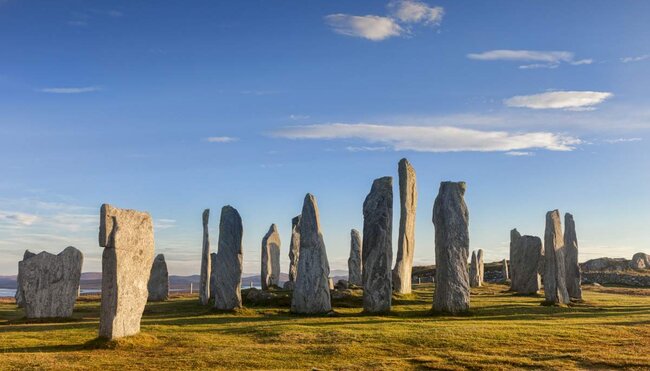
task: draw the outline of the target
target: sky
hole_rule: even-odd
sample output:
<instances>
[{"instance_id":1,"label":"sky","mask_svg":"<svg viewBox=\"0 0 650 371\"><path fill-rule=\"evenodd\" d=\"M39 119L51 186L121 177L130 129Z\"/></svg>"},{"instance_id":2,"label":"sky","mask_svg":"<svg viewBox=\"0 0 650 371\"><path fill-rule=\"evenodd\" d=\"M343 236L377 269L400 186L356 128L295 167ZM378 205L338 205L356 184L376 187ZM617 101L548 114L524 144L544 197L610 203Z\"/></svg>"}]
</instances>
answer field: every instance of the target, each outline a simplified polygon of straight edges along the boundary
<instances>
[{"instance_id":1,"label":"sky","mask_svg":"<svg viewBox=\"0 0 650 371\"><path fill-rule=\"evenodd\" d=\"M101 203L150 212L154 220L156 252L165 254L170 274L197 274L200 268L202 210L211 208L210 233L216 250L221 206L232 205L241 213L244 229L244 273L259 273L261 240L272 222L277 224L282 237L281 270L287 272L291 218L300 213L306 192L316 196L331 270L347 270L351 228L363 229L362 205L374 178L394 176L393 251L396 255L399 220L397 161L407 157L416 170L419 196L416 225L415 265L434 263L432 207L441 181L466 181L470 223L470 250L483 248L487 262L508 257L509 231L516 227L523 234L543 236L545 212L555 209L575 215L581 261L604 256L630 258L635 252L650 250L650 2L585 0L571 1L342 1L178 1L0 0L0 275L13 275L25 249L58 253L71 244L84 252L84 271L101 271L101 251L97 239Z\"/></svg>"}]
</instances>

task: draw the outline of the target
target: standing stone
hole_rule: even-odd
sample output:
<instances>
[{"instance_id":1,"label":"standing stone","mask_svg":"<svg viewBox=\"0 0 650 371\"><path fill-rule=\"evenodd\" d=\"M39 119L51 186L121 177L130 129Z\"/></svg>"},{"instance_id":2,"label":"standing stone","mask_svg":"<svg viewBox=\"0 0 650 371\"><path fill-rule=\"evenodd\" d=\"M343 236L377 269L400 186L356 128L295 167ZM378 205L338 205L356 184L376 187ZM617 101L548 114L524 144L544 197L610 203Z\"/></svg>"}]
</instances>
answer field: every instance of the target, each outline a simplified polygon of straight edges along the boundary
<instances>
[{"instance_id":1,"label":"standing stone","mask_svg":"<svg viewBox=\"0 0 650 371\"><path fill-rule=\"evenodd\" d=\"M318 207L315 197L308 193L304 200L300 223L300 257L298 263L298 272L291 304L291 312L296 313L309 314L326 313L331 311L331 300L329 286L329 276L330 270L325 246L321 230Z\"/></svg>"},{"instance_id":2,"label":"standing stone","mask_svg":"<svg viewBox=\"0 0 650 371\"><path fill-rule=\"evenodd\" d=\"M279 286L280 270L280 249L281 243L276 224L272 224L262 241L261 266L261 282L262 290L267 290L273 286Z\"/></svg>"},{"instance_id":3,"label":"standing stone","mask_svg":"<svg viewBox=\"0 0 650 371\"><path fill-rule=\"evenodd\" d=\"M479 272L479 286L482 286L484 282L484 253L482 249L479 249L477 253L477 257Z\"/></svg>"},{"instance_id":4,"label":"standing stone","mask_svg":"<svg viewBox=\"0 0 650 371\"><path fill-rule=\"evenodd\" d=\"M567 290L566 281L566 273L565 252L560 215L558 210L550 211L546 214L546 221L544 245L545 245L545 264L544 287L546 302L556 304L568 304L570 300Z\"/></svg>"},{"instance_id":5,"label":"standing stone","mask_svg":"<svg viewBox=\"0 0 650 371\"><path fill-rule=\"evenodd\" d=\"M511 290L520 294L533 295L537 293L541 288L541 284L540 271L539 267L544 258L542 241L539 237L531 236L520 236L514 241L515 245L511 249L510 273L511 285ZM517 272L516 276L513 272Z\"/></svg>"},{"instance_id":6,"label":"standing stone","mask_svg":"<svg viewBox=\"0 0 650 371\"><path fill-rule=\"evenodd\" d=\"M43 252L19 262L19 287L22 293L23 305L27 318L64 318L72 316L74 305L78 294L83 258L82 253L71 245L57 255Z\"/></svg>"},{"instance_id":7,"label":"standing stone","mask_svg":"<svg viewBox=\"0 0 650 371\"><path fill-rule=\"evenodd\" d=\"M507 282L510 278L509 276L508 263L507 259L503 259L502 264L502 272L503 282Z\"/></svg>"},{"instance_id":8,"label":"standing stone","mask_svg":"<svg viewBox=\"0 0 650 371\"><path fill-rule=\"evenodd\" d=\"M289 255L290 262L289 273L289 281L292 289L295 283L297 275L298 263L299 257L300 235L299 231L300 215L292 218L292 225L290 246Z\"/></svg>"},{"instance_id":9,"label":"standing stone","mask_svg":"<svg viewBox=\"0 0 650 371\"><path fill-rule=\"evenodd\" d=\"M151 269L148 284L148 301L166 301L169 296L169 281L168 270L164 255L159 253L154 260Z\"/></svg>"},{"instance_id":10,"label":"standing stone","mask_svg":"<svg viewBox=\"0 0 650 371\"><path fill-rule=\"evenodd\" d=\"M216 270L216 286L214 308L221 310L232 310L241 308L242 304L241 293L241 282L243 259L243 250L242 245L243 231L242 220L237 210L230 206L223 206L221 213L218 244L218 249L216 261L217 265L214 269Z\"/></svg>"},{"instance_id":11,"label":"standing stone","mask_svg":"<svg viewBox=\"0 0 650 371\"><path fill-rule=\"evenodd\" d=\"M402 294L411 294L411 283L413 259L415 246L415 221L417 201L416 175L413 168L406 158L402 158L398 165L400 200L400 221L398 239L398 249L396 257L396 262L393 272L393 288L395 292Z\"/></svg>"},{"instance_id":12,"label":"standing stone","mask_svg":"<svg viewBox=\"0 0 650 371\"><path fill-rule=\"evenodd\" d=\"M125 209L116 208L108 204L103 204L100 213L99 245L104 248L102 259L102 283L99 334L102 338L114 339L137 334L140 330L140 322L148 296L147 284L154 253L154 236L152 219L148 213Z\"/></svg>"},{"instance_id":13,"label":"standing stone","mask_svg":"<svg viewBox=\"0 0 650 371\"><path fill-rule=\"evenodd\" d=\"M509 253L510 267L511 291L517 291L515 286L516 282L520 282L516 279L516 270L519 265L515 263L516 259L515 257L517 253L516 250L518 246L519 240L521 236L517 229L512 229L510 232L510 246Z\"/></svg>"},{"instance_id":14,"label":"standing stone","mask_svg":"<svg viewBox=\"0 0 650 371\"><path fill-rule=\"evenodd\" d=\"M328 286L329 290L334 290L335 288L334 282L332 278L328 278Z\"/></svg>"},{"instance_id":15,"label":"standing stone","mask_svg":"<svg viewBox=\"0 0 650 371\"><path fill-rule=\"evenodd\" d=\"M208 227L210 210L209 209L205 209L202 215L203 233L203 237L201 261L200 283L199 288L199 300L201 305L207 305L209 301L210 293L209 281L211 268L210 263L210 244Z\"/></svg>"},{"instance_id":16,"label":"standing stone","mask_svg":"<svg viewBox=\"0 0 650 371\"><path fill-rule=\"evenodd\" d=\"M211 268L210 275L210 299L214 300L215 296L216 288L216 280L217 254L218 253L214 252L210 254L210 264Z\"/></svg>"},{"instance_id":17,"label":"standing stone","mask_svg":"<svg viewBox=\"0 0 650 371\"><path fill-rule=\"evenodd\" d=\"M454 314L468 311L470 304L470 293L467 260L469 252L469 232L468 228L469 214L464 198L466 187L465 182L441 182L439 193L434 203L432 220L435 227L435 256L436 260L435 291L433 303L433 310Z\"/></svg>"},{"instance_id":18,"label":"standing stone","mask_svg":"<svg viewBox=\"0 0 650 371\"><path fill-rule=\"evenodd\" d=\"M581 273L578 261L578 243L574 220L572 214L566 212L565 217L565 226L564 239L566 279L567 292L570 298L581 300L582 298L581 281Z\"/></svg>"},{"instance_id":19,"label":"standing stone","mask_svg":"<svg viewBox=\"0 0 650 371\"><path fill-rule=\"evenodd\" d=\"M393 200L392 177L383 177L374 180L370 192L363 203L363 214L364 218L362 251L363 300L364 312L375 313L389 312L391 308L392 292L392 273L391 269L392 259L392 240Z\"/></svg>"},{"instance_id":20,"label":"standing stone","mask_svg":"<svg viewBox=\"0 0 650 371\"><path fill-rule=\"evenodd\" d=\"M362 273L362 243L360 233L355 229L351 229L351 240L350 255L348 261L348 283L358 286L362 286L363 282Z\"/></svg>"},{"instance_id":21,"label":"standing stone","mask_svg":"<svg viewBox=\"0 0 650 371\"><path fill-rule=\"evenodd\" d=\"M481 285L480 275L479 260L478 262L476 251L472 251L469 272L469 277L470 287L480 287Z\"/></svg>"},{"instance_id":22,"label":"standing stone","mask_svg":"<svg viewBox=\"0 0 650 371\"><path fill-rule=\"evenodd\" d=\"M20 271L19 269L17 277L17 287L15 295L15 298L17 306L22 308L24 306L24 302L22 290L20 287L21 278ZM24 261L36 255L36 254L29 251L30 250L25 250L22 261Z\"/></svg>"}]
</instances>

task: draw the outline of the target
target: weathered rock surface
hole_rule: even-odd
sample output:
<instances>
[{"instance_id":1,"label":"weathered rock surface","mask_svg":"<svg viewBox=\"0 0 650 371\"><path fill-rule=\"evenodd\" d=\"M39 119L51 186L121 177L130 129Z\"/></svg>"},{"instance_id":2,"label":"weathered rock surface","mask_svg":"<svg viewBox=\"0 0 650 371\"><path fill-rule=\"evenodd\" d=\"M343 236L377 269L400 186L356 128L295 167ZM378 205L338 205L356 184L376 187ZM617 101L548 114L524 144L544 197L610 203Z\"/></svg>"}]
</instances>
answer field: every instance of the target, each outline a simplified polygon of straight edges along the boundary
<instances>
[{"instance_id":1,"label":"weathered rock surface","mask_svg":"<svg viewBox=\"0 0 650 371\"><path fill-rule=\"evenodd\" d=\"M211 267L210 254L210 246L209 231L208 227L210 210L205 208L202 215L203 235L201 262L200 280L199 289L199 300L202 305L207 305L210 297L210 289L209 284Z\"/></svg>"},{"instance_id":2,"label":"weathered rock surface","mask_svg":"<svg viewBox=\"0 0 650 371\"><path fill-rule=\"evenodd\" d=\"M291 304L291 312L307 314L326 313L331 311L331 300L329 286L329 276L330 270L320 224L318 207L314 195L307 194L304 200L300 223L300 255L298 263L298 272Z\"/></svg>"},{"instance_id":3,"label":"weathered rock surface","mask_svg":"<svg viewBox=\"0 0 650 371\"><path fill-rule=\"evenodd\" d=\"M650 269L650 255L643 253L639 252L639 253L634 254L630 263L630 267L634 269Z\"/></svg>"},{"instance_id":4,"label":"weathered rock surface","mask_svg":"<svg viewBox=\"0 0 650 371\"><path fill-rule=\"evenodd\" d=\"M566 212L565 217L564 245L565 253L566 285L569 297L573 299L582 299L581 280L581 272L578 260L578 243L574 219L572 215Z\"/></svg>"},{"instance_id":5,"label":"weathered rock surface","mask_svg":"<svg viewBox=\"0 0 650 371\"><path fill-rule=\"evenodd\" d=\"M280 249L281 243L276 224L272 224L262 241L261 256L261 284L262 290L268 290L268 287L279 286L280 270Z\"/></svg>"},{"instance_id":6,"label":"weathered rock surface","mask_svg":"<svg viewBox=\"0 0 650 371\"><path fill-rule=\"evenodd\" d=\"M512 242L511 247L510 275L511 285L511 290L518 293L529 295L536 294L541 288L540 265L544 258L542 241L539 237L531 236L519 236L519 237Z\"/></svg>"},{"instance_id":7,"label":"weathered rock surface","mask_svg":"<svg viewBox=\"0 0 650 371\"><path fill-rule=\"evenodd\" d=\"M216 261L215 274L216 283L214 307L220 310L233 310L242 307L241 288L241 281L243 258L242 240L243 236L243 228L241 218L237 210L230 206L224 206L221 211L218 245L218 249Z\"/></svg>"},{"instance_id":8,"label":"weathered rock surface","mask_svg":"<svg viewBox=\"0 0 650 371\"><path fill-rule=\"evenodd\" d=\"M614 271L624 271L629 269L630 263L627 259L621 258L613 258L603 257L589 260L581 264L581 268L582 272Z\"/></svg>"},{"instance_id":9,"label":"weathered rock surface","mask_svg":"<svg viewBox=\"0 0 650 371\"><path fill-rule=\"evenodd\" d=\"M395 292L402 294L407 294L411 293L412 268L415 246L415 223L417 200L416 174L414 169L406 158L402 158L398 165L400 200L400 221L398 237L398 250L396 256L396 262L393 272L393 288Z\"/></svg>"},{"instance_id":10,"label":"weathered rock surface","mask_svg":"<svg viewBox=\"0 0 650 371\"><path fill-rule=\"evenodd\" d=\"M210 264L211 268L210 273L210 299L214 300L216 292L216 280L217 254L218 253L214 252L210 254Z\"/></svg>"},{"instance_id":11,"label":"weathered rock surface","mask_svg":"<svg viewBox=\"0 0 650 371\"><path fill-rule=\"evenodd\" d=\"M102 259L102 286L100 315L99 336L104 338L113 339L136 334L140 331L140 322L148 297L147 285L154 255L154 236L152 219L148 213L125 209L116 208L108 204L101 206L100 217L99 245L104 248Z\"/></svg>"},{"instance_id":12,"label":"weathered rock surface","mask_svg":"<svg viewBox=\"0 0 650 371\"><path fill-rule=\"evenodd\" d=\"M435 227L435 253L436 261L435 290L433 302L433 310L454 314L468 311L470 306L470 293L467 260L469 252L469 232L468 228L469 214L464 198L466 187L465 182L442 182L433 207L433 223Z\"/></svg>"},{"instance_id":13,"label":"weathered rock surface","mask_svg":"<svg viewBox=\"0 0 650 371\"><path fill-rule=\"evenodd\" d=\"M364 311L370 313L380 313L390 311L392 298L392 273L391 269L392 259L392 240L393 200L392 177L383 177L374 180L371 189L364 202L363 207L364 224L363 229L362 262L363 266L362 271L364 292L363 293L363 303Z\"/></svg>"},{"instance_id":14,"label":"weathered rock surface","mask_svg":"<svg viewBox=\"0 0 650 371\"><path fill-rule=\"evenodd\" d=\"M289 271L289 282L294 283L296 279L297 275L299 255L300 235L299 231L300 215L292 218L292 226L290 246L289 253L290 264Z\"/></svg>"},{"instance_id":15,"label":"weathered rock surface","mask_svg":"<svg viewBox=\"0 0 650 371\"><path fill-rule=\"evenodd\" d=\"M20 271L19 269L17 277L17 287L15 295L15 298L17 306L22 308L24 305L24 301L23 297L22 290L20 287L21 278ZM22 261L24 261L36 255L36 254L29 251L30 250L25 250Z\"/></svg>"},{"instance_id":16,"label":"weathered rock surface","mask_svg":"<svg viewBox=\"0 0 650 371\"><path fill-rule=\"evenodd\" d=\"M293 290L295 286L295 282L289 281L285 281L283 285L283 289L288 290Z\"/></svg>"},{"instance_id":17,"label":"weathered rock surface","mask_svg":"<svg viewBox=\"0 0 650 371\"><path fill-rule=\"evenodd\" d=\"M484 260L484 251L480 248L477 252L477 257L479 272L479 286L482 286L485 277Z\"/></svg>"},{"instance_id":18,"label":"weathered rock surface","mask_svg":"<svg viewBox=\"0 0 650 371\"><path fill-rule=\"evenodd\" d=\"M518 242L521 236L517 229L512 229L510 232L510 247L509 252L510 270L511 290L514 290L514 286L517 281L516 276L517 275L516 271L519 265L515 264L516 258L516 250L518 246Z\"/></svg>"},{"instance_id":19,"label":"weathered rock surface","mask_svg":"<svg viewBox=\"0 0 650 371\"><path fill-rule=\"evenodd\" d=\"M77 249L70 246L57 255L42 252L19 262L19 280L18 284L22 293L23 307L27 318L64 318L72 316L74 305L78 294L83 258L82 253Z\"/></svg>"},{"instance_id":20,"label":"weathered rock surface","mask_svg":"<svg viewBox=\"0 0 650 371\"><path fill-rule=\"evenodd\" d=\"M148 301L164 301L168 299L169 295L169 281L168 270L164 255L165 254L158 254L154 260L151 269L148 284Z\"/></svg>"},{"instance_id":21,"label":"weathered rock surface","mask_svg":"<svg viewBox=\"0 0 650 371\"><path fill-rule=\"evenodd\" d=\"M469 272L469 277L470 287L480 287L481 285L480 273L479 262L477 256L476 251L472 251L471 259L470 263Z\"/></svg>"},{"instance_id":22,"label":"weathered rock surface","mask_svg":"<svg viewBox=\"0 0 650 371\"><path fill-rule=\"evenodd\" d=\"M508 265L508 261L505 259L503 259L502 264L502 274L503 280L504 282L509 280L510 279Z\"/></svg>"},{"instance_id":23,"label":"weathered rock surface","mask_svg":"<svg viewBox=\"0 0 650 371\"><path fill-rule=\"evenodd\" d=\"M564 245L560 215L558 210L548 211L546 218L546 223L544 243L545 250L545 263L544 286L545 297L547 303L562 304L568 304L570 301L569 295L567 291L566 280L565 250Z\"/></svg>"},{"instance_id":24,"label":"weathered rock surface","mask_svg":"<svg viewBox=\"0 0 650 371\"><path fill-rule=\"evenodd\" d=\"M358 286L362 286L362 243L360 233L355 229L351 229L351 236L350 255L348 261L348 281L353 284Z\"/></svg>"}]
</instances>

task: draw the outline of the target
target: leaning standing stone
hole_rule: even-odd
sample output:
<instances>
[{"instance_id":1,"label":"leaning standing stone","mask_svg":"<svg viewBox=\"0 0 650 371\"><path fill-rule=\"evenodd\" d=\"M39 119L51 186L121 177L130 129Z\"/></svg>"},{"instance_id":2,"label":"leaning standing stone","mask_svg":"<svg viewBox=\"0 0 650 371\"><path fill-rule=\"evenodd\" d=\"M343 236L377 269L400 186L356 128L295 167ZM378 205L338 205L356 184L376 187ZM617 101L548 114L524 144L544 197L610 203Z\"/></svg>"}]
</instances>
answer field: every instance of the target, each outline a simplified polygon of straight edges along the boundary
<instances>
[{"instance_id":1,"label":"leaning standing stone","mask_svg":"<svg viewBox=\"0 0 650 371\"><path fill-rule=\"evenodd\" d=\"M565 222L564 243L566 263L566 279L567 291L570 298L581 300L582 298L581 281L581 274L580 267L578 263L578 244L574 220L572 215L566 212L565 217Z\"/></svg>"},{"instance_id":2,"label":"leaning standing stone","mask_svg":"<svg viewBox=\"0 0 650 371\"><path fill-rule=\"evenodd\" d=\"M471 259L470 263L469 274L470 287L480 287L481 285L480 279L479 264L477 257L476 251L472 251Z\"/></svg>"},{"instance_id":3,"label":"leaning standing stone","mask_svg":"<svg viewBox=\"0 0 650 371\"><path fill-rule=\"evenodd\" d=\"M203 234L203 238L201 260L200 285L199 290L199 300L202 305L207 305L209 301L210 293L209 281L211 268L210 263L210 244L208 227L210 210L209 209L205 209L202 215Z\"/></svg>"},{"instance_id":4,"label":"leaning standing stone","mask_svg":"<svg viewBox=\"0 0 650 371\"><path fill-rule=\"evenodd\" d=\"M166 301L169 296L169 285L168 270L164 255L159 253L154 260L152 266L148 283L148 301Z\"/></svg>"},{"instance_id":5,"label":"leaning standing stone","mask_svg":"<svg viewBox=\"0 0 650 371\"><path fill-rule=\"evenodd\" d=\"M300 236L299 232L300 214L292 219L292 225L290 246L289 257L290 261L289 274L289 280L290 284L287 286L293 287L296 281L298 265L299 255Z\"/></svg>"},{"instance_id":6,"label":"leaning standing stone","mask_svg":"<svg viewBox=\"0 0 650 371\"><path fill-rule=\"evenodd\" d=\"M392 225L393 215L392 210L393 202L392 177L382 177L374 181L370 192L363 203L363 214L364 218L362 254L363 272L363 304L365 312L374 313L389 312L391 308L392 292L392 273L391 269L392 259Z\"/></svg>"},{"instance_id":7,"label":"leaning standing stone","mask_svg":"<svg viewBox=\"0 0 650 371\"><path fill-rule=\"evenodd\" d=\"M223 206L221 213L218 244L217 261L215 280L216 278L216 286L214 308L221 310L233 310L242 307L241 290L241 281L243 258L242 240L243 236L242 220L237 210L230 206Z\"/></svg>"},{"instance_id":8,"label":"leaning standing stone","mask_svg":"<svg viewBox=\"0 0 650 371\"><path fill-rule=\"evenodd\" d=\"M411 284L412 268L415 245L415 220L417 201L416 174L413 168L406 158L402 158L398 165L400 200L400 221L398 239L398 249L396 257L396 262L393 272L393 287L395 292L402 294L411 294Z\"/></svg>"},{"instance_id":9,"label":"leaning standing stone","mask_svg":"<svg viewBox=\"0 0 650 371\"><path fill-rule=\"evenodd\" d=\"M466 188L465 182L441 182L439 193L434 204L432 221L435 227L435 251L436 263L435 290L433 307L434 311L446 312L454 314L469 311L470 301L469 279L467 268L467 260L469 252L469 232L468 228L469 214L464 199Z\"/></svg>"},{"instance_id":10,"label":"leaning standing stone","mask_svg":"<svg viewBox=\"0 0 650 371\"><path fill-rule=\"evenodd\" d=\"M540 266L544 259L542 242L539 237L531 236L519 236L514 242L515 244L511 250L512 257L510 262L511 282L511 290L520 294L531 295L535 294L541 289ZM517 274L513 274L516 270Z\"/></svg>"},{"instance_id":11,"label":"leaning standing stone","mask_svg":"<svg viewBox=\"0 0 650 371\"><path fill-rule=\"evenodd\" d=\"M477 257L479 272L479 286L482 286L484 282L484 253L482 249L479 249L477 253Z\"/></svg>"},{"instance_id":12,"label":"leaning standing stone","mask_svg":"<svg viewBox=\"0 0 650 371\"><path fill-rule=\"evenodd\" d=\"M300 257L298 263L298 272L291 304L291 312L296 313L309 314L326 313L331 311L331 300L329 286L329 276L330 270L320 224L318 208L315 197L308 193L305 197L300 220Z\"/></svg>"},{"instance_id":13,"label":"leaning standing stone","mask_svg":"<svg viewBox=\"0 0 650 371\"><path fill-rule=\"evenodd\" d=\"M355 229L351 229L351 240L350 255L348 261L348 283L358 286L362 286L362 245L360 233Z\"/></svg>"},{"instance_id":14,"label":"leaning standing stone","mask_svg":"<svg viewBox=\"0 0 650 371\"><path fill-rule=\"evenodd\" d=\"M140 331L140 322L148 296L147 284L154 253L154 237L152 220L148 213L125 209L116 208L108 204L101 206L100 217L99 245L104 248L102 259L102 285L99 332L99 336L104 338L113 339L136 334Z\"/></svg>"},{"instance_id":15,"label":"leaning standing stone","mask_svg":"<svg viewBox=\"0 0 650 371\"><path fill-rule=\"evenodd\" d=\"M20 271L19 269L17 277L17 287L15 295L15 298L17 306L22 308L24 305L24 301L22 291L20 287L21 278ZM36 255L28 250L25 250L22 261L24 261Z\"/></svg>"},{"instance_id":16,"label":"leaning standing stone","mask_svg":"<svg viewBox=\"0 0 650 371\"><path fill-rule=\"evenodd\" d=\"M565 252L560 215L558 210L547 212L546 219L545 238L544 242L545 250L545 264L544 285L545 297L547 303L562 304L568 304L570 300L567 290L566 281L565 256Z\"/></svg>"},{"instance_id":17,"label":"leaning standing stone","mask_svg":"<svg viewBox=\"0 0 650 371\"><path fill-rule=\"evenodd\" d=\"M74 305L78 294L83 258L82 253L77 249L70 246L57 255L43 252L19 262L20 289L23 297L23 306L27 318L64 318L72 316Z\"/></svg>"},{"instance_id":18,"label":"leaning standing stone","mask_svg":"<svg viewBox=\"0 0 650 371\"><path fill-rule=\"evenodd\" d=\"M273 286L279 286L280 268L280 249L281 243L276 224L272 224L262 241L261 266L261 282L262 290L267 290Z\"/></svg>"}]
</instances>

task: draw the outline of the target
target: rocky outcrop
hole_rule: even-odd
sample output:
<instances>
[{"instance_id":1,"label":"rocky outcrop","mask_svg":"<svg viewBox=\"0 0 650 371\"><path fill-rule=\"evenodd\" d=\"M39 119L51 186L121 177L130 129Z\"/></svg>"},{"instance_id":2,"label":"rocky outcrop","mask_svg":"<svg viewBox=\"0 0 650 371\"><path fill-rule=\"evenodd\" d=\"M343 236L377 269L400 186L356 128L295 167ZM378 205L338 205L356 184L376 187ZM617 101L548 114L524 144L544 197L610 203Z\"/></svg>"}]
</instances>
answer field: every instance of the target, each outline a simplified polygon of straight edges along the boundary
<instances>
[{"instance_id":1,"label":"rocky outcrop","mask_svg":"<svg viewBox=\"0 0 650 371\"><path fill-rule=\"evenodd\" d=\"M355 229L351 229L351 236L350 255L348 261L348 281L352 284L358 286L362 286L362 243L360 233Z\"/></svg>"},{"instance_id":2,"label":"rocky outcrop","mask_svg":"<svg viewBox=\"0 0 650 371\"><path fill-rule=\"evenodd\" d=\"M271 287L275 287L279 286L280 268L280 247L281 243L276 224L272 224L264 237L263 236L261 251L261 284L262 290L267 290Z\"/></svg>"},{"instance_id":3,"label":"rocky outcrop","mask_svg":"<svg viewBox=\"0 0 650 371\"><path fill-rule=\"evenodd\" d=\"M643 253L639 252L639 253L634 254L630 263L630 267L633 269L639 270L644 269L650 269L650 255Z\"/></svg>"},{"instance_id":4,"label":"rocky outcrop","mask_svg":"<svg viewBox=\"0 0 650 371\"><path fill-rule=\"evenodd\" d=\"M216 283L214 307L220 310L233 310L242 307L241 288L241 282L243 259L243 251L242 247L243 229L241 217L236 209L228 205L222 208L221 213L219 230L218 249L216 261L217 265L213 268L216 272L215 277Z\"/></svg>"},{"instance_id":5,"label":"rocky outcrop","mask_svg":"<svg viewBox=\"0 0 650 371\"><path fill-rule=\"evenodd\" d=\"M511 284L511 291L527 295L532 295L537 293L541 288L540 267L544 258L542 241L539 237L531 236L520 236L512 242L515 244L511 246L510 276Z\"/></svg>"},{"instance_id":6,"label":"rocky outcrop","mask_svg":"<svg viewBox=\"0 0 650 371\"><path fill-rule=\"evenodd\" d=\"M415 221L417 201L416 172L407 159L403 158L398 165L400 200L400 222L398 236L398 249L396 257L396 262L393 272L393 288L395 292L402 294L407 294L411 293L411 287L412 269L415 246Z\"/></svg>"},{"instance_id":7,"label":"rocky outcrop","mask_svg":"<svg viewBox=\"0 0 650 371\"><path fill-rule=\"evenodd\" d=\"M479 264L477 257L476 251L472 251L469 270L469 277L470 287L481 287L480 271Z\"/></svg>"},{"instance_id":8,"label":"rocky outcrop","mask_svg":"<svg viewBox=\"0 0 650 371\"><path fill-rule=\"evenodd\" d=\"M15 299L17 306L22 308L24 306L24 302L22 290L20 287L21 278L20 271L19 269L17 277L17 287L15 295ZM29 251L30 250L25 250L22 261L24 261L36 255L36 254Z\"/></svg>"},{"instance_id":9,"label":"rocky outcrop","mask_svg":"<svg viewBox=\"0 0 650 371\"><path fill-rule=\"evenodd\" d=\"M23 306L27 318L64 318L72 316L74 305L78 294L83 258L82 253L77 249L70 246L57 255L43 252L19 262L19 288L22 294Z\"/></svg>"},{"instance_id":10,"label":"rocky outcrop","mask_svg":"<svg viewBox=\"0 0 650 371\"><path fill-rule=\"evenodd\" d=\"M466 187L465 182L442 182L434 204L432 221L435 227L435 255L436 259L435 290L433 302L433 310L455 314L468 311L470 306L470 295L469 280L467 268L467 260L469 252L469 232L468 228L469 214L464 198Z\"/></svg>"},{"instance_id":11,"label":"rocky outcrop","mask_svg":"<svg viewBox=\"0 0 650 371\"><path fill-rule=\"evenodd\" d=\"M565 252L566 285L568 294L571 299L582 300L581 277L581 271L578 262L578 243L574 219L572 215L566 212L565 217L564 248Z\"/></svg>"},{"instance_id":12,"label":"rocky outcrop","mask_svg":"<svg viewBox=\"0 0 650 371\"><path fill-rule=\"evenodd\" d=\"M628 270L630 265L630 261L626 259L622 258L613 258L603 257L589 260L581 264L581 268L582 272L614 271L618 272Z\"/></svg>"},{"instance_id":13,"label":"rocky outcrop","mask_svg":"<svg viewBox=\"0 0 650 371\"><path fill-rule=\"evenodd\" d=\"M210 210L209 209L205 209L202 215L203 233L203 238L201 260L200 282L199 287L199 300L202 305L207 305L210 297L210 289L209 285L211 265L210 264L210 243L208 226Z\"/></svg>"},{"instance_id":14,"label":"rocky outcrop","mask_svg":"<svg viewBox=\"0 0 650 371\"><path fill-rule=\"evenodd\" d=\"M136 334L140 331L140 322L148 296L147 284L154 253L154 239L152 219L148 213L125 209L116 208L107 204L101 206L100 217L99 245L104 248L102 259L102 285L99 332L99 337L113 339Z\"/></svg>"},{"instance_id":15,"label":"rocky outcrop","mask_svg":"<svg viewBox=\"0 0 650 371\"><path fill-rule=\"evenodd\" d=\"M304 200L300 223L300 255L298 263L298 273L292 298L291 307L291 312L305 314L327 313L331 311L331 300L329 286L329 276L330 270L325 246L322 234L317 203L313 195L307 194Z\"/></svg>"},{"instance_id":16,"label":"rocky outcrop","mask_svg":"<svg viewBox=\"0 0 650 371\"><path fill-rule=\"evenodd\" d=\"M148 284L148 301L166 301L169 296L169 281L168 270L164 255L159 253L154 260L151 269Z\"/></svg>"},{"instance_id":17,"label":"rocky outcrop","mask_svg":"<svg viewBox=\"0 0 650 371\"><path fill-rule=\"evenodd\" d=\"M392 259L392 208L393 202L392 177L382 177L374 181L370 192L363 203L363 214L364 218L362 254L363 274L363 301L364 311L370 313L390 312L392 296L392 273L391 269Z\"/></svg>"},{"instance_id":18,"label":"rocky outcrop","mask_svg":"<svg viewBox=\"0 0 650 371\"><path fill-rule=\"evenodd\" d=\"M544 289L546 302L550 304L568 304L570 300L566 284L566 263L565 252L560 215L558 210L553 210L546 213L546 222L544 244L545 250L545 262Z\"/></svg>"},{"instance_id":19,"label":"rocky outcrop","mask_svg":"<svg viewBox=\"0 0 650 371\"><path fill-rule=\"evenodd\" d=\"M292 219L292 225L290 246L289 253L290 264L289 271L289 282L291 282L291 288L296 280L298 267L299 253L300 236L299 232L300 214Z\"/></svg>"}]
</instances>

